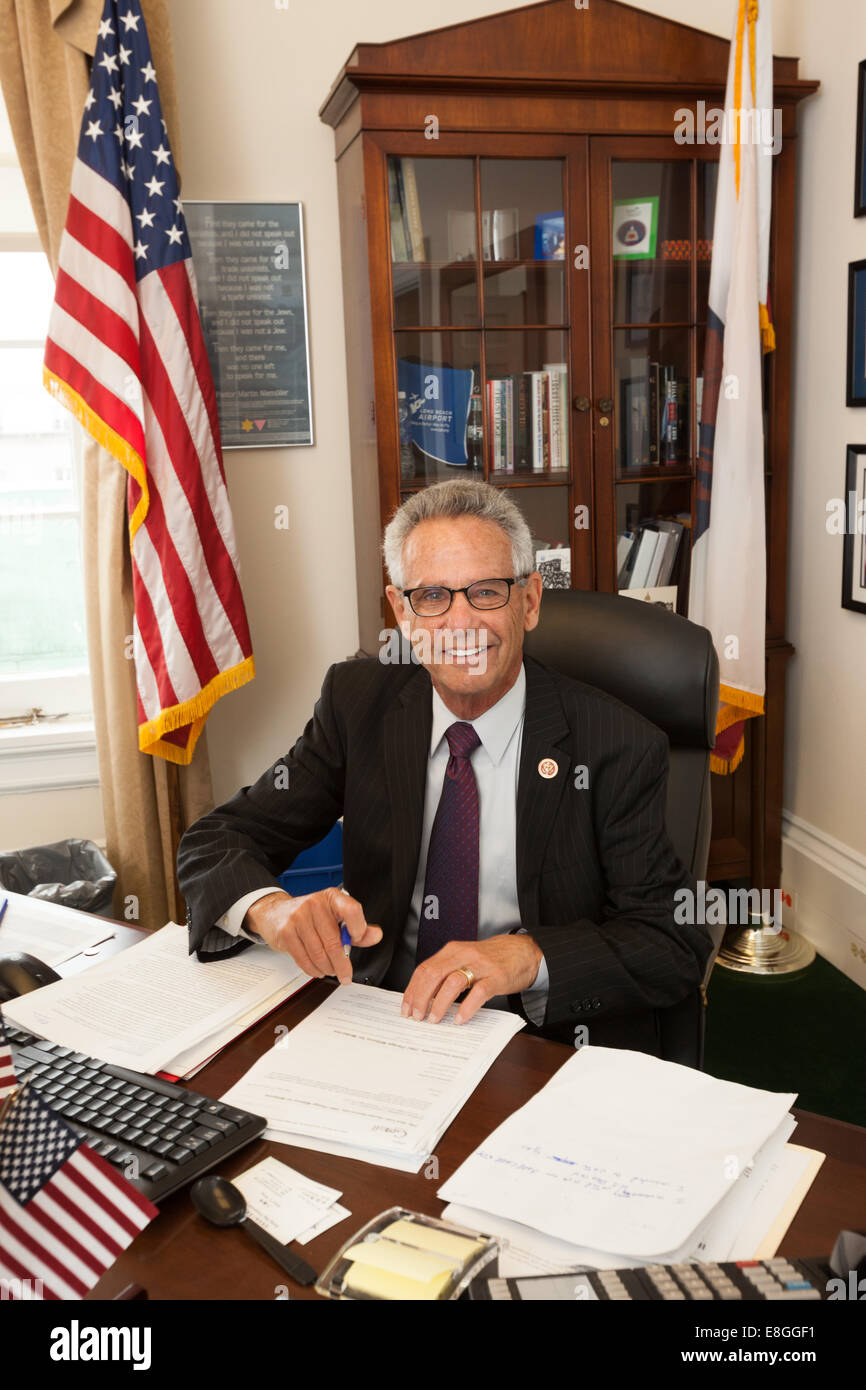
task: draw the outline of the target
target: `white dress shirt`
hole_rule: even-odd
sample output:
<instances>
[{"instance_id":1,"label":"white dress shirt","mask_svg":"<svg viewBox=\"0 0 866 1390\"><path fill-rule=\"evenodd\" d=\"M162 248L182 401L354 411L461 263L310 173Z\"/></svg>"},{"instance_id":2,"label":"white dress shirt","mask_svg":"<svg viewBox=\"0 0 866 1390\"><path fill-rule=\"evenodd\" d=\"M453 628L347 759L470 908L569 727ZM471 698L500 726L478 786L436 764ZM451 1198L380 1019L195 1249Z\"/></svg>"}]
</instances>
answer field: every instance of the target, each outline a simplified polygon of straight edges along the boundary
<instances>
[{"instance_id":1,"label":"white dress shirt","mask_svg":"<svg viewBox=\"0 0 866 1390\"><path fill-rule=\"evenodd\" d=\"M525 707L526 676L522 664L516 682L496 704L474 720L459 721L434 689L432 693L432 729L427 768L421 842L416 879L404 931L396 947L387 978L390 988L405 989L414 969L430 835L441 795L450 752L444 732L455 722L471 723L481 740L470 759L478 790L479 806L479 875L478 940L482 940L520 928L516 873L516 814L517 786ZM521 996L526 1015L536 1024L542 1024L546 1009L549 979L546 963L543 958L534 982ZM266 887L243 896L216 923L233 935L247 935L241 924L248 907L256 900L276 890ZM509 1008L506 995L491 998L486 1007Z\"/></svg>"}]
</instances>

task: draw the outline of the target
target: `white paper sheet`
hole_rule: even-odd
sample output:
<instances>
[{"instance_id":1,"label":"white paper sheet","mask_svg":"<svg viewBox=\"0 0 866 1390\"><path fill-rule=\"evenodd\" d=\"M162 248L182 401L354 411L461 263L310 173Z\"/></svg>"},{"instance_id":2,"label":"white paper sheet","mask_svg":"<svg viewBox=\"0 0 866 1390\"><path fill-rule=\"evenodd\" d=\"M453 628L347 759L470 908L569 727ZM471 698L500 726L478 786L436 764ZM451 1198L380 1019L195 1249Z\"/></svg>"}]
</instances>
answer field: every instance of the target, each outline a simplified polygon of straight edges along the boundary
<instances>
[{"instance_id":1,"label":"white paper sheet","mask_svg":"<svg viewBox=\"0 0 866 1390\"><path fill-rule=\"evenodd\" d=\"M773 1167L777 1164L797 1123L791 1114L785 1116L776 1131L761 1147L754 1159L731 1184L730 1190L689 1237L683 1253L676 1252L667 1262L674 1263L679 1259L697 1259L703 1261L726 1261L732 1258L730 1252Z\"/></svg>"},{"instance_id":2,"label":"white paper sheet","mask_svg":"<svg viewBox=\"0 0 866 1390\"><path fill-rule=\"evenodd\" d=\"M730 1190L732 1172L741 1173L781 1123L795 1096L767 1092L715 1079L699 1071L626 1050L584 1047L562 1067L550 1083L487 1138L438 1191L443 1199L497 1214L582 1247L654 1258L666 1251L678 1250Z\"/></svg>"},{"instance_id":3,"label":"white paper sheet","mask_svg":"<svg viewBox=\"0 0 866 1390\"><path fill-rule=\"evenodd\" d=\"M773 1257L826 1157L824 1153L789 1143L773 1163L763 1182L728 1255L728 1260L765 1259Z\"/></svg>"},{"instance_id":4,"label":"white paper sheet","mask_svg":"<svg viewBox=\"0 0 866 1390\"><path fill-rule=\"evenodd\" d=\"M408 1173L417 1173L429 1159L429 1154L402 1156L330 1140L314 1139L309 1136L287 1131L267 1128L262 1135L262 1140L273 1143L281 1143L309 1150L392 1168Z\"/></svg>"},{"instance_id":5,"label":"white paper sheet","mask_svg":"<svg viewBox=\"0 0 866 1390\"><path fill-rule=\"evenodd\" d=\"M71 978L53 983L13 1000L3 1007L8 1018L38 1035L109 1062L150 1073L163 1069L177 1056L241 1016L280 987L296 981L298 989L308 979L289 956L261 946L220 961L204 963L189 955L187 927L171 923L141 942Z\"/></svg>"},{"instance_id":6,"label":"white paper sheet","mask_svg":"<svg viewBox=\"0 0 866 1390\"><path fill-rule=\"evenodd\" d=\"M174 1058L162 1070L171 1076L189 1080L195 1075L225 1046L274 1010L284 1001L295 994L309 982L309 977L301 974L279 987L274 993L244 1013Z\"/></svg>"},{"instance_id":7,"label":"white paper sheet","mask_svg":"<svg viewBox=\"0 0 866 1390\"><path fill-rule=\"evenodd\" d=\"M267 1053L222 1097L229 1103L267 1116L269 1130L285 1133L288 1143L299 1142L299 1136L416 1160L419 1167L449 1123L512 1036L525 1025L518 1016L496 1010L479 1011L466 1025L455 1025L452 1012L437 1025L400 1017L402 993L353 984L340 988Z\"/></svg>"},{"instance_id":8,"label":"white paper sheet","mask_svg":"<svg viewBox=\"0 0 866 1390\"><path fill-rule=\"evenodd\" d=\"M478 1209L452 1203L445 1207L441 1217L471 1231L496 1237L500 1242L499 1275L504 1278L569 1271L585 1265L598 1269L626 1267L626 1263L619 1257L584 1250L579 1247L535 1231L501 1216L495 1216Z\"/></svg>"},{"instance_id":9,"label":"white paper sheet","mask_svg":"<svg viewBox=\"0 0 866 1390\"><path fill-rule=\"evenodd\" d=\"M757 1189L751 1188L751 1204L729 1252L722 1256L685 1249L659 1257L663 1263L676 1263L688 1260L733 1260L769 1258L776 1253L780 1239L800 1204L824 1156L814 1151L789 1144L771 1161L766 1179ZM502 1277L563 1272L585 1266L594 1269L633 1268L645 1265L648 1259L592 1250L544 1235L526 1226L472 1207L451 1203L444 1209L443 1218L471 1230L495 1236L501 1243L499 1270ZM767 1231L774 1231L773 1240L767 1243ZM781 1213L787 1214L787 1221L779 1222Z\"/></svg>"},{"instance_id":10,"label":"white paper sheet","mask_svg":"<svg viewBox=\"0 0 866 1390\"><path fill-rule=\"evenodd\" d=\"M351 1212L339 1203L334 1203L325 1213L318 1223L296 1237L297 1243L305 1245L337 1224L351 1216Z\"/></svg>"},{"instance_id":11,"label":"white paper sheet","mask_svg":"<svg viewBox=\"0 0 866 1390\"><path fill-rule=\"evenodd\" d=\"M281 1243L288 1244L320 1223L342 1194L339 1190L314 1182L272 1156L268 1156L232 1180L246 1199L248 1216Z\"/></svg>"},{"instance_id":12,"label":"white paper sheet","mask_svg":"<svg viewBox=\"0 0 866 1390\"><path fill-rule=\"evenodd\" d=\"M22 952L32 955L46 965L54 967L87 949L113 937L115 933L111 923L95 915L86 914L41 899L19 894L0 888L0 904L8 898L8 906L0 926L0 954Z\"/></svg>"}]
</instances>

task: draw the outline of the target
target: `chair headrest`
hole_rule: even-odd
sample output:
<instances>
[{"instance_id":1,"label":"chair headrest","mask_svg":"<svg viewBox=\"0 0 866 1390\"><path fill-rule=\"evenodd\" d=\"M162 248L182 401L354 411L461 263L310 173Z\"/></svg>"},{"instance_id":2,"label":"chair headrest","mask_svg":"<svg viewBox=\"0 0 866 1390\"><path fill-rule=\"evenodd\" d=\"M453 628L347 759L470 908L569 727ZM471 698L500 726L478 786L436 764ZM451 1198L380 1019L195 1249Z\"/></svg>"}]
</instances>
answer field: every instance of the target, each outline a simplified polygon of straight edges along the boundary
<instances>
[{"instance_id":1,"label":"chair headrest","mask_svg":"<svg viewBox=\"0 0 866 1390\"><path fill-rule=\"evenodd\" d=\"M719 686L718 658L709 631L660 606L613 594L576 590L544 590L539 626L525 635L524 652L561 673L594 686L629 705L668 734L671 745L710 748L715 744Z\"/></svg>"}]
</instances>

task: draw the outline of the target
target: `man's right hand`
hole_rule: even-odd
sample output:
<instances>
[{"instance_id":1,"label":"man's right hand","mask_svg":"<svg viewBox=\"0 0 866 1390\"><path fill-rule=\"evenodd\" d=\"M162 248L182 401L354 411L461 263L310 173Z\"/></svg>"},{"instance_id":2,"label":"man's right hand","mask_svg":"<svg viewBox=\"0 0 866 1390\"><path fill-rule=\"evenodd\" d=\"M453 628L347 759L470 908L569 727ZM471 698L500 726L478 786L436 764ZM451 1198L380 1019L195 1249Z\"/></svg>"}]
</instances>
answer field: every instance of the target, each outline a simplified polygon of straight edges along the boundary
<instances>
[{"instance_id":1,"label":"man's right hand","mask_svg":"<svg viewBox=\"0 0 866 1390\"><path fill-rule=\"evenodd\" d=\"M336 888L326 889L296 898L280 890L261 898L250 906L243 919L244 928L255 932L273 949L290 954L300 969L316 979L335 974L340 984L352 983L352 967L340 939L340 921L344 922L355 947L371 947L382 939L382 928L366 922L361 904L344 891Z\"/></svg>"}]
</instances>

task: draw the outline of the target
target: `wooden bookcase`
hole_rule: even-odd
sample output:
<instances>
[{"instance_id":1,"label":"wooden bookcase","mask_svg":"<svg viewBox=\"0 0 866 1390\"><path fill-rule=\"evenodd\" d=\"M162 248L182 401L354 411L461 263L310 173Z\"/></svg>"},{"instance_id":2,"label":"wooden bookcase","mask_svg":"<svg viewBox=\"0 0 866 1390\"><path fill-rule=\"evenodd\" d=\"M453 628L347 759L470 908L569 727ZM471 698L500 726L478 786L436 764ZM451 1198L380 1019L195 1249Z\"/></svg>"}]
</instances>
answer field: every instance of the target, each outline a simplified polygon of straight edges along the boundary
<instances>
[{"instance_id":1,"label":"wooden bookcase","mask_svg":"<svg viewBox=\"0 0 866 1390\"><path fill-rule=\"evenodd\" d=\"M382 528L405 495L445 476L479 476L507 488L526 516L539 549L554 550L553 571L566 559L571 586L612 591L617 587L618 538L654 518L679 518L680 535L669 583L677 588L677 611L686 612L698 412L718 144L676 142L681 110L723 107L729 51L728 41L609 0L578 9L572 0L553 0L386 44L357 45L320 110L321 118L334 128L339 196L351 436L351 459L361 647L374 653L386 619L380 546ZM767 716L747 723L747 754L735 775L713 778L713 836L708 877L775 887L779 882L785 668L793 650L785 635L796 107L818 84L798 79L796 59L774 58L775 104L782 114L782 148L774 157L770 295L778 346L765 360L767 557ZM406 414L429 371L464 420L471 391L465 455L451 442L422 449ZM516 420L524 375L548 369L547 394L566 408L567 447L552 445L553 470ZM630 202L658 212L656 231L640 261L628 256L628 240L613 242L614 208ZM651 423L664 375L678 427L663 443ZM512 392L513 472L491 417ZM557 213L562 218L563 246L557 246Z\"/></svg>"}]
</instances>

